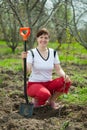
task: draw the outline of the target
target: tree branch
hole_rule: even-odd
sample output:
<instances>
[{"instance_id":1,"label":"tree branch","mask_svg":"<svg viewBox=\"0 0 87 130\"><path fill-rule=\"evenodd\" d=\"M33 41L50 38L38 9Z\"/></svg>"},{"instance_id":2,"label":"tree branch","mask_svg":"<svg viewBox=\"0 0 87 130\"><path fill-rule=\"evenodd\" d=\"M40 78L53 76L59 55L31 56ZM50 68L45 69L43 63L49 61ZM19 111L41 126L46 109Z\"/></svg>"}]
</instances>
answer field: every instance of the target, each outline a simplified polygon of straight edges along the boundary
<instances>
[{"instance_id":1,"label":"tree branch","mask_svg":"<svg viewBox=\"0 0 87 130\"><path fill-rule=\"evenodd\" d=\"M31 12L37 4L38 4L39 0L36 0L36 1L30 9Z\"/></svg>"},{"instance_id":2,"label":"tree branch","mask_svg":"<svg viewBox=\"0 0 87 130\"><path fill-rule=\"evenodd\" d=\"M43 2L41 7L40 8L39 13L37 17L37 18L32 25L33 26L37 23L39 19L42 15L44 8L44 6L47 0L43 0L45 1Z\"/></svg>"},{"instance_id":3,"label":"tree branch","mask_svg":"<svg viewBox=\"0 0 87 130\"><path fill-rule=\"evenodd\" d=\"M75 11L73 3L71 1L71 5L73 10L73 19L75 30L76 33L78 37L77 39L80 43L82 45L87 49L87 44L85 42L80 36L77 29L75 18ZM75 37L75 34L74 35Z\"/></svg>"},{"instance_id":4,"label":"tree branch","mask_svg":"<svg viewBox=\"0 0 87 130\"><path fill-rule=\"evenodd\" d=\"M19 16L17 11L16 8L11 1L12 0L7 0L9 4L9 5L15 14L21 26L23 27L23 24L20 18L20 16Z\"/></svg>"}]
</instances>

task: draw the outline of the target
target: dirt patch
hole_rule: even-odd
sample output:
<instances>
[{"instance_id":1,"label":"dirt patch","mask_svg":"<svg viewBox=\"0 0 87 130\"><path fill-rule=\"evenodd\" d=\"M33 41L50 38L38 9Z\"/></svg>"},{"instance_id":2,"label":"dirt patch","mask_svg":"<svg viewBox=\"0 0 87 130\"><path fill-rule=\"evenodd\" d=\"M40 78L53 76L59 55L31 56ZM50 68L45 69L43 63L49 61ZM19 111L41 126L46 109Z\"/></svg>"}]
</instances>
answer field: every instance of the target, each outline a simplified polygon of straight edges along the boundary
<instances>
[{"instance_id":1,"label":"dirt patch","mask_svg":"<svg viewBox=\"0 0 87 130\"><path fill-rule=\"evenodd\" d=\"M7 70L4 70L0 69L0 75L1 79L0 86L0 130L87 130L87 105L82 106L78 105L69 105L63 102L64 106L65 107L59 108L61 109L55 110L51 109L50 106L47 106L35 109L34 110L32 117L27 119L27 118L22 117L19 113L19 106L21 102L25 102L23 94L23 73L21 72L15 72Z\"/></svg>"}]
</instances>

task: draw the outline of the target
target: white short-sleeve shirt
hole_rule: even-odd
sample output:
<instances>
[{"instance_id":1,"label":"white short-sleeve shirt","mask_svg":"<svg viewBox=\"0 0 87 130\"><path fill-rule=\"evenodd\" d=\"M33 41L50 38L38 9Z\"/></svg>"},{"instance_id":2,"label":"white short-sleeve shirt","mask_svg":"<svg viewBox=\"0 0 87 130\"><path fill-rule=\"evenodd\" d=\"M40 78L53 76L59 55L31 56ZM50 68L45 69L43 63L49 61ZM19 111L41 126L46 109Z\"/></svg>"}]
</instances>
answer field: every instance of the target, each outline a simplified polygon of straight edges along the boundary
<instances>
[{"instance_id":1,"label":"white short-sleeve shirt","mask_svg":"<svg viewBox=\"0 0 87 130\"><path fill-rule=\"evenodd\" d=\"M52 79L52 71L54 68L54 64L60 64L59 58L57 52L54 58L54 49L50 48L48 50L48 58L46 59L43 58L38 51L37 48L33 48L35 49L32 49L34 56L33 58L31 51L28 51L27 62L27 63L31 63L32 65L32 71L29 77L29 81L34 82L45 82L53 80Z\"/></svg>"}]
</instances>

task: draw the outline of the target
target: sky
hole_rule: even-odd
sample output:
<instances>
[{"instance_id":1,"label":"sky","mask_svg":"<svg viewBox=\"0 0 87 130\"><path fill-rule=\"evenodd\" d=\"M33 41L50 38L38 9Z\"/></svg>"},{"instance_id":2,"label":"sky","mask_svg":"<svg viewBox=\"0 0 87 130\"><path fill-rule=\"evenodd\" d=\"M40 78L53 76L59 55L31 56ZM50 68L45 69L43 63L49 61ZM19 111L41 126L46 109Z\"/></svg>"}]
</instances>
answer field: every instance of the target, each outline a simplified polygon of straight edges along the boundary
<instances>
[{"instance_id":1,"label":"sky","mask_svg":"<svg viewBox=\"0 0 87 130\"><path fill-rule=\"evenodd\" d=\"M87 9L87 4L83 5L85 4L81 3L84 2L87 3L87 0L82 0L83 1L81 2L81 0L77 0L73 0L74 7L75 9L75 13L77 17L78 18L81 14L82 13L84 12L84 9ZM87 22L87 11L80 19L81 22ZM47 0L47 7L49 10L52 6L52 4L51 0ZM80 23L79 26L83 26L81 24L83 23L78 22Z\"/></svg>"},{"instance_id":2,"label":"sky","mask_svg":"<svg viewBox=\"0 0 87 130\"><path fill-rule=\"evenodd\" d=\"M52 3L51 0L47 0L47 7L50 9L52 7Z\"/></svg>"},{"instance_id":3,"label":"sky","mask_svg":"<svg viewBox=\"0 0 87 130\"><path fill-rule=\"evenodd\" d=\"M83 10L87 10L87 4L82 4L84 3L80 2L80 0L74 0L75 10L77 11L75 11L77 18L85 11ZM80 19L79 26L80 27L84 26L83 25L83 23L87 23L87 12L83 15L82 16ZM83 0L83 1L87 3L87 0Z\"/></svg>"}]
</instances>

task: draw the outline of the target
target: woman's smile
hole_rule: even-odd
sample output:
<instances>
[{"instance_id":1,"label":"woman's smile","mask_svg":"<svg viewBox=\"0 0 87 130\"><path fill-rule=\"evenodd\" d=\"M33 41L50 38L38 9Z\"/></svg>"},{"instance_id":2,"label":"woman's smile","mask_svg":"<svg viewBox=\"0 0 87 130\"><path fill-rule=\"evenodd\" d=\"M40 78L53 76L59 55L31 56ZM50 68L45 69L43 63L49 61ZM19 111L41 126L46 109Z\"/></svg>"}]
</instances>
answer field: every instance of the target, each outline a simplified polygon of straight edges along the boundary
<instances>
[{"instance_id":1,"label":"woman's smile","mask_svg":"<svg viewBox=\"0 0 87 130\"><path fill-rule=\"evenodd\" d=\"M44 34L42 35L41 36L37 38L38 44L45 45L47 45L49 41L49 36Z\"/></svg>"}]
</instances>

